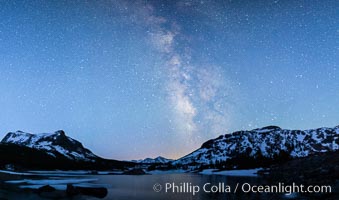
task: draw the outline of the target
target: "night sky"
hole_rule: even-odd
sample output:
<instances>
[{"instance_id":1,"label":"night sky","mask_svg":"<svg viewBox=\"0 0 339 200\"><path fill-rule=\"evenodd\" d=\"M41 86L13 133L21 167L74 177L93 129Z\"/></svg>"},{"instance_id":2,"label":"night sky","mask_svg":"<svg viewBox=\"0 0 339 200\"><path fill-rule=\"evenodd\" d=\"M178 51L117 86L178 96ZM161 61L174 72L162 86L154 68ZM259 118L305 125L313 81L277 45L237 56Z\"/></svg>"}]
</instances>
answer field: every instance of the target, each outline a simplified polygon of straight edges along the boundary
<instances>
[{"instance_id":1,"label":"night sky","mask_svg":"<svg viewBox=\"0 0 339 200\"><path fill-rule=\"evenodd\" d=\"M338 66L339 2L335 0L303 1L235 1L57 1L0 1L0 137L4 136L7 132L19 130L33 133L52 132L62 129L70 136L80 141L99 156L124 160L159 156L177 158L193 151L207 140L234 131L272 125L290 129L306 129L339 125L339 71Z\"/></svg>"}]
</instances>

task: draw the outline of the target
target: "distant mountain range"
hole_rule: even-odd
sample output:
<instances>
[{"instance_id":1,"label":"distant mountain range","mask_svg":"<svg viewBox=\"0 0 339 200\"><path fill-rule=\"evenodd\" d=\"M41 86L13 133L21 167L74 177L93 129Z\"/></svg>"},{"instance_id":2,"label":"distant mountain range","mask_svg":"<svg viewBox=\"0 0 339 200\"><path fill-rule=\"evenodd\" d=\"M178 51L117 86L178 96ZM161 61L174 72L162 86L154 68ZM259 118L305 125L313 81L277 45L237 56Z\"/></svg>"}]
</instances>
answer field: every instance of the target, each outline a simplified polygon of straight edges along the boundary
<instances>
[{"instance_id":1,"label":"distant mountain range","mask_svg":"<svg viewBox=\"0 0 339 200\"><path fill-rule=\"evenodd\" d=\"M220 136L203 143L201 147L193 152L183 157L176 160L167 159L163 157L152 158L148 158L141 160L135 160L130 162L105 159L96 155L86 148L78 141L66 135L64 131L60 130L53 133L33 134L27 133L20 131L8 133L2 140L0 144L0 166L13 165L17 168L30 169L94 169L98 170L103 169L107 170L112 169L127 169L142 164L152 166L152 169L186 169L192 171L207 168L218 168L225 169L244 168L263 167L287 161L296 158L306 157L314 154L339 151L339 126L332 128L322 128L306 130L288 130L275 126L268 126L262 128L246 131L240 131Z\"/></svg>"},{"instance_id":2,"label":"distant mountain range","mask_svg":"<svg viewBox=\"0 0 339 200\"><path fill-rule=\"evenodd\" d=\"M172 159L169 159L159 156L155 158L147 158L139 160L132 160L132 162L144 164L164 164L169 163L173 161Z\"/></svg>"}]
</instances>

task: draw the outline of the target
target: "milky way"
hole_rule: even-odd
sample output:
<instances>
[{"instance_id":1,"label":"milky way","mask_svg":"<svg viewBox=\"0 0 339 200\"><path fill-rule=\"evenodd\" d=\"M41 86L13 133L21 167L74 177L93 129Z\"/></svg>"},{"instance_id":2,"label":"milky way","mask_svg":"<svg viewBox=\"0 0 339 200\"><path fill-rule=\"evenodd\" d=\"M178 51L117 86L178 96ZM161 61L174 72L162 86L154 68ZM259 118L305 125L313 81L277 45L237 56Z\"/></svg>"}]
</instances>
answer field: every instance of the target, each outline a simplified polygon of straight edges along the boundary
<instances>
[{"instance_id":1,"label":"milky way","mask_svg":"<svg viewBox=\"0 0 339 200\"><path fill-rule=\"evenodd\" d=\"M34 133L49 132L64 129L66 133L82 142L100 156L118 159L136 159L161 155L176 159L194 150L207 140L237 130L255 128L268 125L277 125L284 128L299 129L338 125L339 114L335 108L339 105L338 38L338 3L334 1L106 1L65 1L49 2L12 1L0 3L0 103L1 107L0 128L2 136L11 131L20 130Z\"/></svg>"}]
</instances>

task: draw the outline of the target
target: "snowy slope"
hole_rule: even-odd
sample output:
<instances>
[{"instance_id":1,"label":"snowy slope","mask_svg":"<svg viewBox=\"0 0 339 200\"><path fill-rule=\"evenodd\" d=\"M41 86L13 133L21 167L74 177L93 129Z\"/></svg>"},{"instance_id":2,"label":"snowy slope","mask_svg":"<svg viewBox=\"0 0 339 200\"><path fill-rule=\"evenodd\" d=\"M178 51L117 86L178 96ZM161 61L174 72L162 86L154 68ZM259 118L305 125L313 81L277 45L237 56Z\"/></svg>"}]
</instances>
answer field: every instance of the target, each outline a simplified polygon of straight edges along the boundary
<instances>
[{"instance_id":1,"label":"snowy slope","mask_svg":"<svg viewBox=\"0 0 339 200\"><path fill-rule=\"evenodd\" d=\"M94 161L98 157L89 150L83 147L81 143L65 135L64 131L60 130L53 133L45 133L35 134L27 133L20 131L14 132L10 132L2 139L1 143L6 144L14 144L28 147L44 151L50 155L54 157L61 155L67 158L72 160L87 161Z\"/></svg>"},{"instance_id":2,"label":"snowy slope","mask_svg":"<svg viewBox=\"0 0 339 200\"><path fill-rule=\"evenodd\" d=\"M245 155L252 158L265 158L272 159L283 154L287 155L293 158L300 157L305 157L315 153L333 151L339 150L339 126L332 128L321 128L301 131L299 130L288 130L275 126L270 126L262 128L246 131L240 131L230 134L222 135L215 139L210 140L204 143L199 149L171 163L174 165L209 165L226 161L230 159L237 158L241 155Z\"/></svg>"}]
</instances>

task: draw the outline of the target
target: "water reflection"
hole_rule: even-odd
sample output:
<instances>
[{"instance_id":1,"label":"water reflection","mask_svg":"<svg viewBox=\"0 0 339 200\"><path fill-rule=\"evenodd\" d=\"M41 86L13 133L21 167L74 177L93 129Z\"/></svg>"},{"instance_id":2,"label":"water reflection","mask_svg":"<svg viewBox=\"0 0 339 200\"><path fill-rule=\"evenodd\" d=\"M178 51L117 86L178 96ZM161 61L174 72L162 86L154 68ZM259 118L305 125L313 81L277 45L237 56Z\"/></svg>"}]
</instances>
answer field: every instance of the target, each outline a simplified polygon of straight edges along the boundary
<instances>
[{"instance_id":1,"label":"water reflection","mask_svg":"<svg viewBox=\"0 0 339 200\"><path fill-rule=\"evenodd\" d=\"M183 199L188 200L217 200L221 199L225 200L240 199L248 199L252 200L263 199L275 200L286 199L310 199L304 197L302 198L295 194L287 196L283 194L269 193L245 193L241 191L241 185L245 183L253 185L271 185L265 179L258 177L241 177L217 175L182 174L145 175L138 176L132 175L86 175L86 178L97 180L92 184L101 184L107 186L108 194L104 199L109 200L142 200L146 199L151 200L179 200ZM0 192L0 199L38 199L50 199L31 192L20 190L7 190L3 188ZM96 200L99 198L81 195L70 198L60 198L58 199L87 200ZM186 188L184 193L182 188L180 193L180 186L186 185L187 187L192 186L199 186L200 191L193 195L192 189L190 190ZM219 191L207 193L203 191L203 187L206 183L210 183L207 188L210 189L213 184ZM160 184L162 187L160 192L155 192L153 188L154 184ZM166 190L166 184L173 184L179 188ZM222 186L230 188L230 192L227 190L223 191L219 189L219 182ZM234 190L238 183L238 191L234 194ZM79 177L73 177L76 178L84 178L84 176Z\"/></svg>"},{"instance_id":2,"label":"water reflection","mask_svg":"<svg viewBox=\"0 0 339 200\"><path fill-rule=\"evenodd\" d=\"M98 182L101 183L108 183L112 185L106 198L109 199L124 199L128 200L135 199L137 200L142 199L163 199L167 200L188 199L196 200L205 199L285 199L284 195L278 194L262 194L246 193L240 192L240 188L238 188L238 192L234 194L233 191L236 185L245 183L256 184L269 184L261 178L255 177L235 177L216 175L181 174L167 174L165 175L156 175L134 176L101 176ZM171 189L166 192L166 183L173 183L177 186L181 186L185 183L190 183L191 186L196 185L200 187L200 191L194 195L192 192L187 192L187 188L185 193L180 193L180 188L175 190ZM212 183L208 186L214 185L219 186L219 183L224 183L225 186L230 186L232 192L228 194L227 190L223 193L218 192L216 193L207 193L202 190L205 183ZM162 184L162 190L159 192L153 192L153 185L157 183Z\"/></svg>"}]
</instances>

